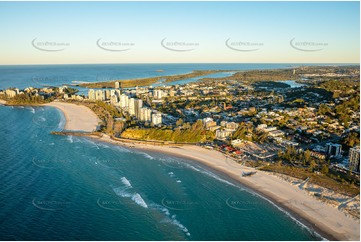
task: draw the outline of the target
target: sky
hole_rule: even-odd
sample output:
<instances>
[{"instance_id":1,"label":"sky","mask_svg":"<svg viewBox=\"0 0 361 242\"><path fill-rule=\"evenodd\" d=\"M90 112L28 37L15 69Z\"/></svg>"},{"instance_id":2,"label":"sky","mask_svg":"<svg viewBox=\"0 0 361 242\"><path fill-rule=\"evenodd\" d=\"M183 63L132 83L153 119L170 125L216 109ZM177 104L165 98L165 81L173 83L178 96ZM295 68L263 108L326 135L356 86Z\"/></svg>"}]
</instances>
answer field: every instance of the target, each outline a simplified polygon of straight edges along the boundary
<instances>
[{"instance_id":1,"label":"sky","mask_svg":"<svg viewBox=\"0 0 361 242\"><path fill-rule=\"evenodd\" d=\"M73 64L108 63L360 63L360 2L0 2L0 65L35 64Z\"/></svg>"}]
</instances>

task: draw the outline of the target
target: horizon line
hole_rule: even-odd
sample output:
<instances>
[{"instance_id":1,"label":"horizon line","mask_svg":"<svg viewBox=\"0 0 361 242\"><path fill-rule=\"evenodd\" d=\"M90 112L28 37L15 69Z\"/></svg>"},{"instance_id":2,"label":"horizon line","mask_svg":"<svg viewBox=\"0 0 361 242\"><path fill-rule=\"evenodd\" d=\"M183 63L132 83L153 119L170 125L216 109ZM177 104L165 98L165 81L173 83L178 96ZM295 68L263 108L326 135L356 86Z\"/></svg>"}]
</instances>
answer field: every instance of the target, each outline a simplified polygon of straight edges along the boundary
<instances>
[{"instance_id":1,"label":"horizon line","mask_svg":"<svg viewBox=\"0 0 361 242\"><path fill-rule=\"evenodd\" d=\"M155 63L150 62L138 63L131 62L129 63L51 63L43 64L45 63L37 64L0 64L0 66L35 66L56 65L137 65L137 64L141 65L162 64L216 64L276 64L297 64L301 65L306 64L318 65L316 64L325 65L360 65L360 62L170 62L172 63L164 62L153 62Z\"/></svg>"}]
</instances>

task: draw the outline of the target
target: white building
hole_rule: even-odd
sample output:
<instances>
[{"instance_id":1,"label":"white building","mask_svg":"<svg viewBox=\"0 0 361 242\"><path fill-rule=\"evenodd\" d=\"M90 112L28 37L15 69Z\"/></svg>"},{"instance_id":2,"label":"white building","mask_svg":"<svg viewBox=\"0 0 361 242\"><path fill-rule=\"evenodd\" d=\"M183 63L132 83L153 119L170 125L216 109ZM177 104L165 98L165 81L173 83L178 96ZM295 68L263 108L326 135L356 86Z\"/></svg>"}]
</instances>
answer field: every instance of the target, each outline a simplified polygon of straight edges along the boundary
<instances>
[{"instance_id":1,"label":"white building","mask_svg":"<svg viewBox=\"0 0 361 242\"><path fill-rule=\"evenodd\" d=\"M233 132L228 130L216 130L216 138L222 140L226 139L231 136Z\"/></svg>"},{"instance_id":2,"label":"white building","mask_svg":"<svg viewBox=\"0 0 361 242\"><path fill-rule=\"evenodd\" d=\"M15 97L17 94L18 93L14 90L8 89L5 91L6 97L11 98Z\"/></svg>"},{"instance_id":3,"label":"white building","mask_svg":"<svg viewBox=\"0 0 361 242\"><path fill-rule=\"evenodd\" d=\"M95 100L104 101L105 99L105 92L102 90L96 90L95 93Z\"/></svg>"},{"instance_id":4,"label":"white building","mask_svg":"<svg viewBox=\"0 0 361 242\"><path fill-rule=\"evenodd\" d=\"M119 100L118 99L117 95L113 94L114 95L111 95L110 101L112 105L118 105Z\"/></svg>"},{"instance_id":5,"label":"white building","mask_svg":"<svg viewBox=\"0 0 361 242\"><path fill-rule=\"evenodd\" d=\"M163 91L158 89L154 90L153 89L153 94L154 98L158 99L162 99L163 95Z\"/></svg>"},{"instance_id":6,"label":"white building","mask_svg":"<svg viewBox=\"0 0 361 242\"><path fill-rule=\"evenodd\" d=\"M119 105L122 109L123 108L129 107L129 97L127 95L123 94L121 96L120 94L119 101Z\"/></svg>"},{"instance_id":7,"label":"white building","mask_svg":"<svg viewBox=\"0 0 361 242\"><path fill-rule=\"evenodd\" d=\"M153 113L152 116L152 123L155 125L161 124L162 122L162 114L158 112L157 113Z\"/></svg>"},{"instance_id":8,"label":"white building","mask_svg":"<svg viewBox=\"0 0 361 242\"><path fill-rule=\"evenodd\" d=\"M141 109L140 107L140 114L138 119L141 121L151 121L151 109L150 109L146 107L142 107Z\"/></svg>"},{"instance_id":9,"label":"white building","mask_svg":"<svg viewBox=\"0 0 361 242\"><path fill-rule=\"evenodd\" d=\"M133 116L134 114L135 116L135 100L134 98L130 98L129 101L129 106L128 110L129 114Z\"/></svg>"}]
</instances>

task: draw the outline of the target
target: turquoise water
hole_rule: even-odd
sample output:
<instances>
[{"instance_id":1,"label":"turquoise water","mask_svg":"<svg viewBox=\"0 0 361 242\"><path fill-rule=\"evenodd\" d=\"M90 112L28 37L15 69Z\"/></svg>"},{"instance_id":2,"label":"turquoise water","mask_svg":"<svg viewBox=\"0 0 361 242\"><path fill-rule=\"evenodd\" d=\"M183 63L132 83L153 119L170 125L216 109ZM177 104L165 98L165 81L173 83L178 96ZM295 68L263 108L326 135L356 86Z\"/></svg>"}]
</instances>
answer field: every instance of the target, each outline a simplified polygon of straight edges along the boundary
<instances>
[{"instance_id":1,"label":"turquoise water","mask_svg":"<svg viewBox=\"0 0 361 242\"><path fill-rule=\"evenodd\" d=\"M58 110L50 107L14 107L0 106L0 138L0 185L0 240L7 240L319 240L320 238L270 203L254 193L218 174L214 173L192 161L156 153L145 152L104 143L81 137L51 135L49 131L62 130L64 123L64 118Z\"/></svg>"}]
</instances>

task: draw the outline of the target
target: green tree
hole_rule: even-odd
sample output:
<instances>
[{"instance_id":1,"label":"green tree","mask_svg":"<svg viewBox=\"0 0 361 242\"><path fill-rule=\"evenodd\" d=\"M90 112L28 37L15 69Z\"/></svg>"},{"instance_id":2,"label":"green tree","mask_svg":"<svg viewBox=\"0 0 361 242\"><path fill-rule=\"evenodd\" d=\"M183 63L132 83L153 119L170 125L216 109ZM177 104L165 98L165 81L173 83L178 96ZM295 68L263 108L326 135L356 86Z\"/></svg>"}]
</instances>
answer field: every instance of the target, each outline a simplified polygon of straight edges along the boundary
<instances>
[{"instance_id":1,"label":"green tree","mask_svg":"<svg viewBox=\"0 0 361 242\"><path fill-rule=\"evenodd\" d=\"M321 172L326 175L327 173L328 175L329 170L328 165L324 164L322 167Z\"/></svg>"},{"instance_id":2,"label":"green tree","mask_svg":"<svg viewBox=\"0 0 361 242\"><path fill-rule=\"evenodd\" d=\"M311 158L311 152L308 150L306 150L303 154L304 161L304 165L309 163Z\"/></svg>"},{"instance_id":3,"label":"green tree","mask_svg":"<svg viewBox=\"0 0 361 242\"><path fill-rule=\"evenodd\" d=\"M314 169L317 165L315 161L313 160L311 160L309 167L310 171L313 171Z\"/></svg>"},{"instance_id":4,"label":"green tree","mask_svg":"<svg viewBox=\"0 0 361 242\"><path fill-rule=\"evenodd\" d=\"M176 121L176 125L177 127L182 126L184 122L183 119L179 118L181 119L179 119Z\"/></svg>"}]
</instances>

